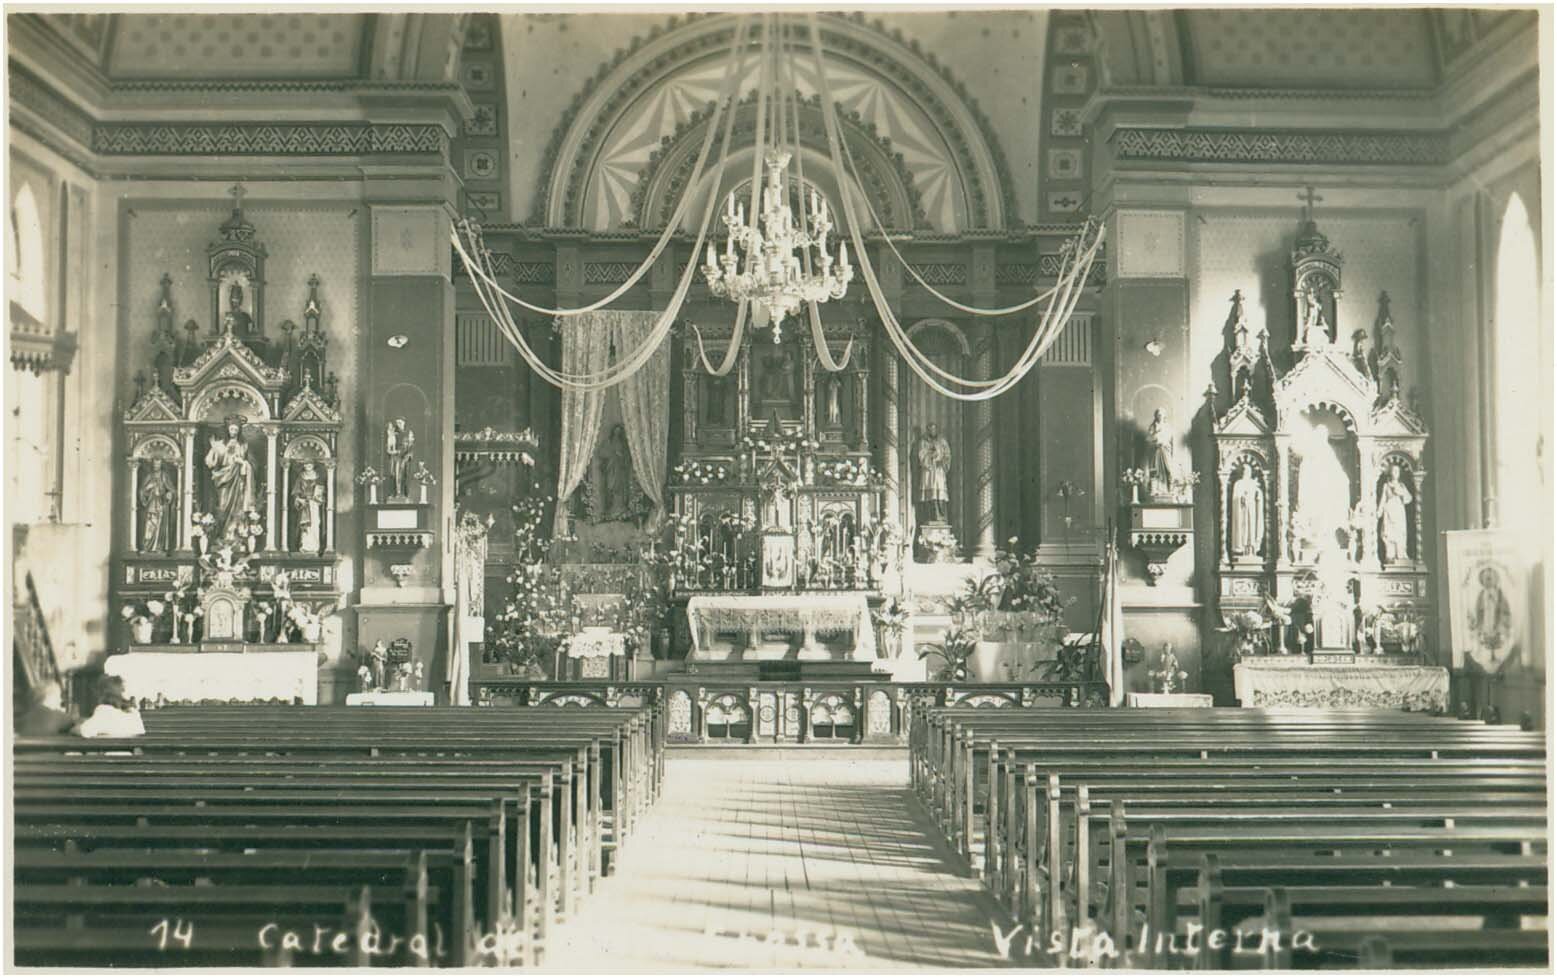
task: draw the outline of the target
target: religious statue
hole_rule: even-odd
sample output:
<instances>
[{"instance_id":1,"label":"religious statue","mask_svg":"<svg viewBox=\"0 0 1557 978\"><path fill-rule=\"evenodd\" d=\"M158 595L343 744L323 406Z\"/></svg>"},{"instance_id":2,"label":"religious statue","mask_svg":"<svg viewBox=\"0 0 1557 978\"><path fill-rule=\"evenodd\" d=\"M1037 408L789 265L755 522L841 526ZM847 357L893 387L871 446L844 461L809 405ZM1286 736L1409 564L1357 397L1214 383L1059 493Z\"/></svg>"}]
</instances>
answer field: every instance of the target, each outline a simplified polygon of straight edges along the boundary
<instances>
[{"instance_id":1,"label":"religious statue","mask_svg":"<svg viewBox=\"0 0 1557 978\"><path fill-rule=\"evenodd\" d=\"M1304 287L1303 314L1299 329L1300 345L1304 346L1323 345L1330 343L1329 326L1325 319L1321 294L1314 285L1310 284Z\"/></svg>"},{"instance_id":2,"label":"religious statue","mask_svg":"<svg viewBox=\"0 0 1557 978\"><path fill-rule=\"evenodd\" d=\"M386 466L390 484L389 497L403 500L409 498L409 481L410 463L413 457L414 434L408 427L404 418L397 418L387 423L385 441Z\"/></svg>"},{"instance_id":3,"label":"religious statue","mask_svg":"<svg viewBox=\"0 0 1557 978\"><path fill-rule=\"evenodd\" d=\"M384 689L387 676L388 656L388 650L387 643L383 640L379 640L372 647L369 654L369 664L372 677L373 687L376 691Z\"/></svg>"},{"instance_id":4,"label":"religious statue","mask_svg":"<svg viewBox=\"0 0 1557 978\"><path fill-rule=\"evenodd\" d=\"M600 459L602 481L601 515L604 520L623 520L631 518L633 481L631 467L631 457L624 426L618 423L613 427Z\"/></svg>"},{"instance_id":5,"label":"religious statue","mask_svg":"<svg viewBox=\"0 0 1557 978\"><path fill-rule=\"evenodd\" d=\"M239 543L243 535L247 512L253 509L256 496L254 471L246 443L242 440L242 427L246 421L245 417L234 415L225 420L225 438L213 438L205 458L215 496L211 510L214 522L209 534L212 539Z\"/></svg>"},{"instance_id":6,"label":"religious statue","mask_svg":"<svg viewBox=\"0 0 1557 978\"><path fill-rule=\"evenodd\" d=\"M1413 495L1401 479L1401 471L1398 463L1390 466L1389 478L1380 489L1379 506L1380 560L1386 562L1406 559L1408 534L1408 506L1413 500Z\"/></svg>"},{"instance_id":7,"label":"religious statue","mask_svg":"<svg viewBox=\"0 0 1557 978\"><path fill-rule=\"evenodd\" d=\"M222 321L223 331L240 338L249 336L253 330L253 319L243 308L244 300L244 291L240 282L234 281L229 290L229 308L224 314Z\"/></svg>"},{"instance_id":8,"label":"religious statue","mask_svg":"<svg viewBox=\"0 0 1557 978\"><path fill-rule=\"evenodd\" d=\"M166 554L172 548L173 530L176 520L171 518L177 496L176 486L163 465L163 459L154 459L140 489L138 499L143 519L141 542L141 551Z\"/></svg>"},{"instance_id":9,"label":"religious statue","mask_svg":"<svg viewBox=\"0 0 1557 978\"><path fill-rule=\"evenodd\" d=\"M1233 483L1230 495L1232 553L1234 557L1255 557L1264 545L1265 533L1265 498L1261 483L1253 474L1250 464L1243 464L1237 480Z\"/></svg>"},{"instance_id":10,"label":"religious statue","mask_svg":"<svg viewBox=\"0 0 1557 978\"><path fill-rule=\"evenodd\" d=\"M1154 496L1163 496L1171 492L1178 479L1175 457L1174 433L1166 421L1164 412L1161 408L1154 410L1153 419L1146 432L1146 460L1143 466L1148 476L1149 492Z\"/></svg>"},{"instance_id":11,"label":"religious statue","mask_svg":"<svg viewBox=\"0 0 1557 978\"><path fill-rule=\"evenodd\" d=\"M923 509L920 517L928 521L946 522L949 506L949 496L947 474L951 461L950 447L946 438L940 435L938 425L931 421L919 440L914 452L920 471L920 479L918 499Z\"/></svg>"},{"instance_id":12,"label":"religious statue","mask_svg":"<svg viewBox=\"0 0 1557 978\"><path fill-rule=\"evenodd\" d=\"M791 347L785 346L779 351L769 354L763 359L764 369L762 377L762 400L766 402L792 402L795 395L794 375L796 363L795 352Z\"/></svg>"},{"instance_id":13,"label":"religious statue","mask_svg":"<svg viewBox=\"0 0 1557 978\"><path fill-rule=\"evenodd\" d=\"M291 505L296 514L298 530L298 551L305 553L316 554L322 552L322 514L325 501L325 488L318 478L316 465L310 461L302 465L300 476L291 494Z\"/></svg>"},{"instance_id":14,"label":"religious statue","mask_svg":"<svg viewBox=\"0 0 1557 978\"><path fill-rule=\"evenodd\" d=\"M838 428L842 426L840 399L841 380L835 375L831 375L825 379L825 409L826 425L831 428Z\"/></svg>"}]
</instances>

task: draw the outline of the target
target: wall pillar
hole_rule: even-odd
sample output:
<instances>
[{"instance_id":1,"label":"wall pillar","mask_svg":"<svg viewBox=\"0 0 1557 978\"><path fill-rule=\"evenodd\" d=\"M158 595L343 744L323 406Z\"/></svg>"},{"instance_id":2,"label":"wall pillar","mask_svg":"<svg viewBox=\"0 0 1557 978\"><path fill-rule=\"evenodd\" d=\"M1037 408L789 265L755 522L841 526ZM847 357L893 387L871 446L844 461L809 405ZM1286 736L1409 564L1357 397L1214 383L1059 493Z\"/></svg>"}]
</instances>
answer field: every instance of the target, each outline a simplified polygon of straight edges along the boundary
<instances>
[{"instance_id":1,"label":"wall pillar","mask_svg":"<svg viewBox=\"0 0 1557 978\"><path fill-rule=\"evenodd\" d=\"M906 528L906 521L901 513L898 403L899 391L898 355L888 342L878 345L879 354L880 402L881 408L879 465L883 476L883 502L884 516Z\"/></svg>"}]
</instances>

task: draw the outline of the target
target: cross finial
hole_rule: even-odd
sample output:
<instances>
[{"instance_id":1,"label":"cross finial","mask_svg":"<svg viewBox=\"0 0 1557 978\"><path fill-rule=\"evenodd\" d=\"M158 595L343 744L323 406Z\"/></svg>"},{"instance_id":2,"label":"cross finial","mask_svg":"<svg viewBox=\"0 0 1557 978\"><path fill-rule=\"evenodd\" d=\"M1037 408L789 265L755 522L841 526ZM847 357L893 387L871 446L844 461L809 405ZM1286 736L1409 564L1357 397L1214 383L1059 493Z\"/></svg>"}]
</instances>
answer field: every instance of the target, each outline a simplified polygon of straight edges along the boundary
<instances>
[{"instance_id":1,"label":"cross finial","mask_svg":"<svg viewBox=\"0 0 1557 978\"><path fill-rule=\"evenodd\" d=\"M1305 220L1313 220L1313 208L1315 203L1323 200L1324 198L1316 194L1312 186L1307 186L1304 193L1298 195L1298 200L1305 202Z\"/></svg>"},{"instance_id":2,"label":"cross finial","mask_svg":"<svg viewBox=\"0 0 1557 978\"><path fill-rule=\"evenodd\" d=\"M228 194L234 198L236 209L241 210L242 206L242 198L246 195L247 191L243 188L241 184L236 184L228 190Z\"/></svg>"}]
</instances>

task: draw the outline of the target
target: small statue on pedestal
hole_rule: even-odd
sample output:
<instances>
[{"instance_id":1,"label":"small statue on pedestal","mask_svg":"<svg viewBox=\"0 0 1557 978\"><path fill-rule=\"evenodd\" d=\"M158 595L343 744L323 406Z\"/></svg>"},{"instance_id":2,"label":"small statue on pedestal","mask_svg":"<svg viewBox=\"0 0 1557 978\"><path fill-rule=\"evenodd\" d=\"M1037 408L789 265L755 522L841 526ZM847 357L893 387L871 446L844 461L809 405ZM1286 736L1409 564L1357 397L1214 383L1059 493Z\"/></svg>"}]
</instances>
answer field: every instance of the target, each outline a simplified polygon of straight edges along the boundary
<instances>
[{"instance_id":1,"label":"small statue on pedestal","mask_svg":"<svg viewBox=\"0 0 1557 978\"><path fill-rule=\"evenodd\" d=\"M946 438L940 434L938 426L935 422L930 422L915 447L915 457L920 469L920 482L918 498L921 508L921 519L927 522L947 522L949 499L947 475L951 460L950 446Z\"/></svg>"},{"instance_id":2,"label":"small statue on pedestal","mask_svg":"<svg viewBox=\"0 0 1557 978\"><path fill-rule=\"evenodd\" d=\"M140 490L139 501L143 516L141 546L142 552L167 553L172 547L174 519L169 519L170 511L174 510L177 497L176 487L164 468L162 459L154 458Z\"/></svg>"},{"instance_id":3,"label":"small statue on pedestal","mask_svg":"<svg viewBox=\"0 0 1557 978\"><path fill-rule=\"evenodd\" d=\"M1148 490L1151 496L1160 499L1173 492L1178 477L1175 455L1174 432L1166 420L1164 411L1159 408L1154 411L1153 419L1145 434L1146 458L1142 468L1147 472Z\"/></svg>"},{"instance_id":4,"label":"small statue on pedestal","mask_svg":"<svg viewBox=\"0 0 1557 978\"><path fill-rule=\"evenodd\" d=\"M378 640L373 646L369 655L369 663L371 670L371 678L374 690L381 690L385 688L388 653L387 644L382 640Z\"/></svg>"},{"instance_id":5,"label":"small statue on pedestal","mask_svg":"<svg viewBox=\"0 0 1557 978\"><path fill-rule=\"evenodd\" d=\"M386 464L390 486L389 495L391 499L403 501L409 499L409 475L415 439L404 418L396 418L386 426L385 446Z\"/></svg>"},{"instance_id":6,"label":"small statue on pedestal","mask_svg":"<svg viewBox=\"0 0 1557 978\"><path fill-rule=\"evenodd\" d=\"M1265 537L1265 496L1261 483L1253 474L1251 466L1246 463L1241 467L1239 478L1233 483L1230 494L1232 555L1236 558L1257 556L1264 545Z\"/></svg>"},{"instance_id":7,"label":"small statue on pedestal","mask_svg":"<svg viewBox=\"0 0 1557 978\"><path fill-rule=\"evenodd\" d=\"M1390 476L1379 491L1379 528L1380 560L1385 563L1407 559L1408 507L1414 497L1401 479L1401 470L1398 463L1390 466Z\"/></svg>"}]
</instances>

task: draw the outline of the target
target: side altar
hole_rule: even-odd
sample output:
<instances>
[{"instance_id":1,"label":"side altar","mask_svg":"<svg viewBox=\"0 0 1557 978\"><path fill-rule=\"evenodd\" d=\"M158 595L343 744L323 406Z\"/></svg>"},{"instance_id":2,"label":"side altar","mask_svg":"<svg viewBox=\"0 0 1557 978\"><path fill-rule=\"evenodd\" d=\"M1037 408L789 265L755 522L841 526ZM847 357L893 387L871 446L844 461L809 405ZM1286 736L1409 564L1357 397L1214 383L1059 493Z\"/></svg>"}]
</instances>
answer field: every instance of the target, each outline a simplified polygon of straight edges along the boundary
<instances>
[{"instance_id":1,"label":"side altar","mask_svg":"<svg viewBox=\"0 0 1557 978\"><path fill-rule=\"evenodd\" d=\"M228 681L207 699L273 698L314 700L313 667L324 618L340 601L338 536L336 532L338 443L343 425L334 374L329 372L318 276L309 279L309 299L298 312L301 326L289 319L268 330L265 307L265 248L241 209L242 190L234 190L237 203L206 252L211 317L204 327L193 318L176 327L171 276L164 273L148 367L135 375L136 395L122 419L126 453L122 486L124 519L114 558L113 602L121 614L112 644L136 649L108 670L134 678L137 688L176 701L217 687L185 680L204 669L175 651L247 655L241 669L225 662L216 672L294 677L246 697ZM308 651L309 669L298 672L299 651ZM271 664L256 657L279 655Z\"/></svg>"},{"instance_id":2,"label":"side altar","mask_svg":"<svg viewBox=\"0 0 1557 978\"><path fill-rule=\"evenodd\" d=\"M1308 213L1291 252L1295 328L1289 344L1249 321L1241 292L1234 294L1226 327L1225 376L1232 403L1218 411L1216 388L1207 390L1216 463L1216 600L1241 662L1236 669L1238 695L1245 705L1366 703L1381 707L1442 709L1448 686L1445 670L1417 665L1428 644L1433 592L1427 555L1431 535L1424 526L1427 427L1400 393L1402 356L1387 294L1380 295L1375 322L1347 333L1340 317L1343 260Z\"/></svg>"}]
</instances>

